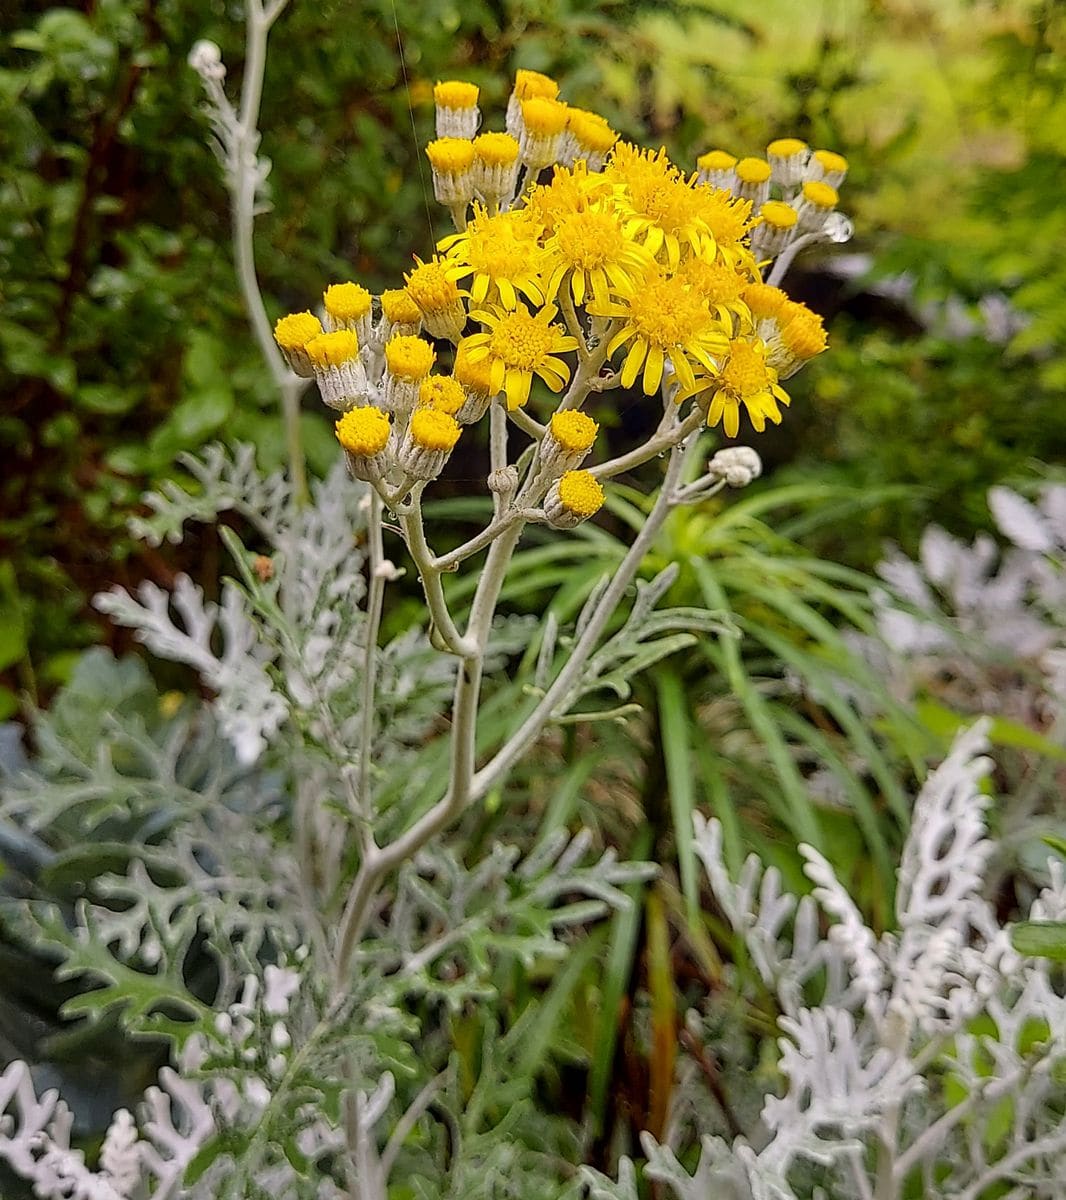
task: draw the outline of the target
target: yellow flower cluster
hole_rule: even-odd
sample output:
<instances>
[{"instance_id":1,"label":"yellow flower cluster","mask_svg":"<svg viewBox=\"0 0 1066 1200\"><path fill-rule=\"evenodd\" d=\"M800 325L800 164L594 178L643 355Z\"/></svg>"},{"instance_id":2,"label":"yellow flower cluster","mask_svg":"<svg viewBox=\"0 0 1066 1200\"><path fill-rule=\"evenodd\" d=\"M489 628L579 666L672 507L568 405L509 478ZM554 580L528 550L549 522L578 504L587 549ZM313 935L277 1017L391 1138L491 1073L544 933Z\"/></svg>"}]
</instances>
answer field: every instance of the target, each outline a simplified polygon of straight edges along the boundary
<instances>
[{"instance_id":1,"label":"yellow flower cluster","mask_svg":"<svg viewBox=\"0 0 1066 1200\"><path fill-rule=\"evenodd\" d=\"M832 236L840 185L848 169L842 156L787 137L769 143L765 156L740 157L712 149L689 175L673 164L664 150L647 151L621 141L602 116L566 105L554 80L522 70L507 105L506 131L483 131L478 88L455 80L436 84L437 138L426 147L437 196L452 212L458 231L441 239L429 259L416 259L401 288L375 298L355 282L333 283L324 294L323 326L308 312L281 319L277 328L278 344L295 371L316 376L334 407L376 407L392 421L392 444L440 454L451 449L461 426L479 418L497 397L511 411L527 405L537 379L553 393L568 391L548 440L557 455L574 455L566 440L576 430L575 415L589 397L617 385L698 405L709 423L736 437L744 412L756 430L781 420L780 406L790 403L781 383L826 346L821 319L763 278L769 264L800 241ZM434 363L452 360L451 373L430 376ZM571 487L552 493L566 508Z\"/></svg>"}]
</instances>

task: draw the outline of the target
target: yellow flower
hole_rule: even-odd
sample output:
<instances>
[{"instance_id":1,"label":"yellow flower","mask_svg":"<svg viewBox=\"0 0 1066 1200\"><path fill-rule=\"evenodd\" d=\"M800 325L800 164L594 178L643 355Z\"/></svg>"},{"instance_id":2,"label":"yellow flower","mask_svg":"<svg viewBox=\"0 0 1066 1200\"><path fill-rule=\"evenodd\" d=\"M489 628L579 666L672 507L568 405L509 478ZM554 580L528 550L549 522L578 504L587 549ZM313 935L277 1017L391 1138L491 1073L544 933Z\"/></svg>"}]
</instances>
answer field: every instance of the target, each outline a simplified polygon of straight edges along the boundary
<instances>
[{"instance_id":1,"label":"yellow flower","mask_svg":"<svg viewBox=\"0 0 1066 1200\"><path fill-rule=\"evenodd\" d=\"M742 294L743 300L756 320L776 318L784 306L790 303L788 296L783 290L760 282L747 284Z\"/></svg>"},{"instance_id":2,"label":"yellow flower","mask_svg":"<svg viewBox=\"0 0 1066 1200\"><path fill-rule=\"evenodd\" d=\"M323 294L323 303L327 315L342 325L348 322L354 322L370 313L373 298L367 289L355 283L348 282L339 284L330 285Z\"/></svg>"},{"instance_id":3,"label":"yellow flower","mask_svg":"<svg viewBox=\"0 0 1066 1200\"><path fill-rule=\"evenodd\" d=\"M520 293L535 304L543 303L544 295L539 273L546 257L536 238L536 228L522 211L488 216L483 209L478 209L474 219L463 232L442 239L437 247L446 253L447 273L454 281L473 275L470 287L471 300L479 304L487 302L514 310Z\"/></svg>"},{"instance_id":4,"label":"yellow flower","mask_svg":"<svg viewBox=\"0 0 1066 1200\"><path fill-rule=\"evenodd\" d=\"M353 455L367 457L379 453L385 449L389 439L391 426L388 416L378 408L369 406L353 409L343 415L335 424L336 436L343 448Z\"/></svg>"},{"instance_id":5,"label":"yellow flower","mask_svg":"<svg viewBox=\"0 0 1066 1200\"><path fill-rule=\"evenodd\" d=\"M835 188L821 180L813 180L803 184L799 194L795 200L799 227L804 230L813 231L821 229L829 215L836 207L839 197Z\"/></svg>"},{"instance_id":6,"label":"yellow flower","mask_svg":"<svg viewBox=\"0 0 1066 1200\"><path fill-rule=\"evenodd\" d=\"M750 310L742 298L745 289L750 282L750 276L740 274L731 266L719 261L710 261L700 258L687 259L677 274L703 299L711 312L727 327L731 329L735 318L742 322L750 322Z\"/></svg>"},{"instance_id":7,"label":"yellow flower","mask_svg":"<svg viewBox=\"0 0 1066 1200\"><path fill-rule=\"evenodd\" d=\"M516 70L513 92L514 97L521 101L539 97L553 99L558 96L559 88L558 83L549 77L538 72L526 69Z\"/></svg>"},{"instance_id":8,"label":"yellow flower","mask_svg":"<svg viewBox=\"0 0 1066 1200\"><path fill-rule=\"evenodd\" d=\"M323 333L306 343L305 350L315 367L322 369L339 366L356 358L359 348L357 336L352 331L342 330L337 332Z\"/></svg>"},{"instance_id":9,"label":"yellow flower","mask_svg":"<svg viewBox=\"0 0 1066 1200\"><path fill-rule=\"evenodd\" d=\"M707 423L711 428L721 422L728 437L736 437L739 430L740 406L744 406L752 425L757 432L763 432L767 419L778 425L781 420L778 402L787 406L791 399L778 382L778 373L768 364L766 347L759 341L736 339L729 343L727 354L709 373L697 379L691 388L682 389L677 398L679 402L694 394L708 401Z\"/></svg>"},{"instance_id":10,"label":"yellow flower","mask_svg":"<svg viewBox=\"0 0 1066 1200\"><path fill-rule=\"evenodd\" d=\"M468 336L457 345L453 370L453 374L464 389L487 395L492 392L491 381L491 360L487 357L482 357L476 360L471 359L471 340Z\"/></svg>"},{"instance_id":11,"label":"yellow flower","mask_svg":"<svg viewBox=\"0 0 1066 1200\"><path fill-rule=\"evenodd\" d=\"M699 221L707 231L714 244L718 257L729 263L753 270L753 260L750 252L742 242L752 227L752 206L750 201L733 197L730 193L707 184L697 184L694 189L697 197Z\"/></svg>"},{"instance_id":12,"label":"yellow flower","mask_svg":"<svg viewBox=\"0 0 1066 1200\"><path fill-rule=\"evenodd\" d=\"M577 410L567 410L553 414L549 422L550 434L563 450L572 453L584 453L591 449L597 435L599 426L590 416Z\"/></svg>"},{"instance_id":13,"label":"yellow flower","mask_svg":"<svg viewBox=\"0 0 1066 1200\"><path fill-rule=\"evenodd\" d=\"M313 372L313 364L306 350L307 344L322 334L323 330L318 318L306 311L301 313L291 314L281 317L276 323L274 330L274 337L289 367L298 374L309 378Z\"/></svg>"},{"instance_id":14,"label":"yellow flower","mask_svg":"<svg viewBox=\"0 0 1066 1200\"><path fill-rule=\"evenodd\" d=\"M423 381L419 389L418 398L418 406L431 408L454 417L466 401L467 397L458 379L446 376L431 376Z\"/></svg>"},{"instance_id":15,"label":"yellow flower","mask_svg":"<svg viewBox=\"0 0 1066 1200\"><path fill-rule=\"evenodd\" d=\"M554 299L562 282L567 281L575 303L583 304L589 292L598 304L607 303L611 289L625 288L646 272L654 260L649 252L625 236L621 220L615 213L601 207L592 207L561 216L545 246L553 262L546 288L547 299Z\"/></svg>"},{"instance_id":16,"label":"yellow flower","mask_svg":"<svg viewBox=\"0 0 1066 1200\"><path fill-rule=\"evenodd\" d=\"M391 339L385 346L385 357L388 370L392 375L407 382L419 382L427 376L432 368L435 357L434 349L428 342L417 336L398 336Z\"/></svg>"},{"instance_id":17,"label":"yellow flower","mask_svg":"<svg viewBox=\"0 0 1066 1200\"><path fill-rule=\"evenodd\" d=\"M624 386L631 387L643 367L642 388L650 396L661 386L665 364L668 358L683 389L694 383L693 364L701 364L709 370L713 367L713 355L724 350L728 342L728 331L712 313L697 292L680 277L667 275L660 270L655 270L634 285L632 290L620 299L601 306L594 304L587 305L589 313L620 319L623 327L611 338L607 352L609 357L631 342L622 367L621 380Z\"/></svg>"},{"instance_id":18,"label":"yellow flower","mask_svg":"<svg viewBox=\"0 0 1066 1200\"><path fill-rule=\"evenodd\" d=\"M382 293L380 297L381 307L387 331L403 330L412 333L417 333L421 323L421 311L405 289L391 289Z\"/></svg>"},{"instance_id":19,"label":"yellow flower","mask_svg":"<svg viewBox=\"0 0 1066 1200\"><path fill-rule=\"evenodd\" d=\"M563 508L585 519L593 515L603 506L605 498L603 489L599 482L588 470L573 470L565 473L558 482L558 496Z\"/></svg>"},{"instance_id":20,"label":"yellow flower","mask_svg":"<svg viewBox=\"0 0 1066 1200\"><path fill-rule=\"evenodd\" d=\"M775 315L773 322L759 327L759 332L766 340L769 364L778 372L780 378L787 379L797 372L808 360L827 349L827 338L822 318L804 305L786 299Z\"/></svg>"},{"instance_id":21,"label":"yellow flower","mask_svg":"<svg viewBox=\"0 0 1066 1200\"><path fill-rule=\"evenodd\" d=\"M822 318L803 304L790 301L784 308L778 318L781 323L781 337L790 350L798 357L808 359L824 351L827 345L827 339Z\"/></svg>"},{"instance_id":22,"label":"yellow flower","mask_svg":"<svg viewBox=\"0 0 1066 1200\"><path fill-rule=\"evenodd\" d=\"M808 165L808 171L812 179L820 179L834 188L838 188L843 181L847 174L849 166L847 159L843 156L830 150L817 150L813 154Z\"/></svg>"},{"instance_id":23,"label":"yellow flower","mask_svg":"<svg viewBox=\"0 0 1066 1200\"><path fill-rule=\"evenodd\" d=\"M443 137L430 142L424 150L429 160L434 176L459 177L466 177L475 160L475 152L470 140L454 137Z\"/></svg>"},{"instance_id":24,"label":"yellow flower","mask_svg":"<svg viewBox=\"0 0 1066 1200\"><path fill-rule=\"evenodd\" d=\"M488 132L479 135L471 142L478 162L494 167L508 166L517 160L519 152L519 145L516 139L509 134L497 132Z\"/></svg>"},{"instance_id":25,"label":"yellow flower","mask_svg":"<svg viewBox=\"0 0 1066 1200\"><path fill-rule=\"evenodd\" d=\"M554 305L543 307L534 316L521 304L514 312L484 310L471 313L472 318L483 323L490 331L469 336L460 343L459 350L473 365L486 360L490 367L489 377L492 394L505 392L509 409L513 410L525 404L528 399L534 373L540 377L553 392L560 392L569 378L569 366L555 355L577 349L577 341L551 322L558 311Z\"/></svg>"},{"instance_id":26,"label":"yellow flower","mask_svg":"<svg viewBox=\"0 0 1066 1200\"><path fill-rule=\"evenodd\" d=\"M604 174L618 186L618 204L626 219L627 235L643 237L643 243L650 253L657 256L664 250L667 263L674 269L678 264L683 245L698 253L706 246L707 230L700 220L698 199L695 191L670 162L664 149L654 152L641 150L624 142L615 147Z\"/></svg>"},{"instance_id":27,"label":"yellow flower","mask_svg":"<svg viewBox=\"0 0 1066 1200\"><path fill-rule=\"evenodd\" d=\"M435 258L426 263L416 258L417 267L405 276L408 294L420 310L425 327L432 336L457 340L466 324L466 313L460 291L449 274L447 266Z\"/></svg>"},{"instance_id":28,"label":"yellow flower","mask_svg":"<svg viewBox=\"0 0 1066 1200\"><path fill-rule=\"evenodd\" d=\"M586 211L597 196L607 191L610 185L602 172L589 172L587 162L581 158L570 168L556 166L551 184L535 187L527 200L526 210L534 222L549 231L553 230L562 219L575 213Z\"/></svg>"},{"instance_id":29,"label":"yellow flower","mask_svg":"<svg viewBox=\"0 0 1066 1200\"><path fill-rule=\"evenodd\" d=\"M601 115L584 110L571 108L568 112L567 126L577 151L578 156L584 158L602 156L609 152L618 140L618 135Z\"/></svg>"},{"instance_id":30,"label":"yellow flower","mask_svg":"<svg viewBox=\"0 0 1066 1200\"><path fill-rule=\"evenodd\" d=\"M737 157L719 148L705 153L697 158L697 166L700 171L712 174L732 171L737 163Z\"/></svg>"},{"instance_id":31,"label":"yellow flower","mask_svg":"<svg viewBox=\"0 0 1066 1200\"><path fill-rule=\"evenodd\" d=\"M505 197L509 200L514 191L519 165L520 146L516 138L507 133L489 132L477 136L472 143L475 155L473 177L476 189L487 202L495 205Z\"/></svg>"},{"instance_id":32,"label":"yellow flower","mask_svg":"<svg viewBox=\"0 0 1066 1200\"><path fill-rule=\"evenodd\" d=\"M309 311L284 316L276 322L274 332L275 339L280 348L286 351L304 349L308 343L323 332L322 327L317 317Z\"/></svg>"},{"instance_id":33,"label":"yellow flower","mask_svg":"<svg viewBox=\"0 0 1066 1200\"><path fill-rule=\"evenodd\" d=\"M421 449L436 451L451 451L458 439L462 430L454 418L446 413L431 408L418 408L412 415L410 425L410 440Z\"/></svg>"},{"instance_id":34,"label":"yellow flower","mask_svg":"<svg viewBox=\"0 0 1066 1200\"><path fill-rule=\"evenodd\" d=\"M441 108L452 109L469 109L477 106L479 97L479 89L477 85L463 81L443 81L436 84L433 90L435 104Z\"/></svg>"}]
</instances>

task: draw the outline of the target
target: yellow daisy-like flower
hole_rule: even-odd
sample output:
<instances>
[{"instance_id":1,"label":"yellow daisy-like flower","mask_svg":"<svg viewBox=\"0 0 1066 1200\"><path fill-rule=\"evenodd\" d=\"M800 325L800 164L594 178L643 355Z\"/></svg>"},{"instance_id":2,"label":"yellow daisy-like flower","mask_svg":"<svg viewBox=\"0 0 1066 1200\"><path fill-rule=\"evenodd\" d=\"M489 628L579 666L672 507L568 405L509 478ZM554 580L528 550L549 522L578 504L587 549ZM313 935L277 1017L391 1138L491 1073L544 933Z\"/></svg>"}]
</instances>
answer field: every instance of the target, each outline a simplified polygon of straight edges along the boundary
<instances>
[{"instance_id":1,"label":"yellow daisy-like flower","mask_svg":"<svg viewBox=\"0 0 1066 1200\"><path fill-rule=\"evenodd\" d=\"M544 302L544 296L540 275L545 255L537 240L535 227L524 212L511 212L490 216L480 207L465 231L442 239L437 248L445 253L448 274L455 281L473 275L469 293L473 302L497 304L506 309L517 307L519 292L536 306Z\"/></svg>"},{"instance_id":2,"label":"yellow daisy-like flower","mask_svg":"<svg viewBox=\"0 0 1066 1200\"><path fill-rule=\"evenodd\" d=\"M778 374L767 360L767 349L762 342L734 338L729 344L727 353L712 370L678 395L679 402L691 395L699 395L708 399L707 425L714 428L721 421L728 437L736 437L739 430L741 405L745 408L752 425L757 432L763 432L767 420L779 425L781 418L778 402L787 406L791 399L778 382Z\"/></svg>"},{"instance_id":3,"label":"yellow daisy-like flower","mask_svg":"<svg viewBox=\"0 0 1066 1200\"><path fill-rule=\"evenodd\" d=\"M554 305L544 306L534 316L521 304L515 311L485 310L472 313L471 317L488 327L488 332L471 335L460 342L460 350L473 364L486 360L490 366L490 387L493 394L505 392L509 410L513 410L525 404L528 399L534 373L554 392L560 392L569 378L569 366L555 355L577 350L577 340L552 323L558 311Z\"/></svg>"},{"instance_id":4,"label":"yellow daisy-like flower","mask_svg":"<svg viewBox=\"0 0 1066 1200\"><path fill-rule=\"evenodd\" d=\"M355 456L368 457L384 451L389 439L391 426L388 416L381 410L375 407L369 406L352 409L343 415L335 424L336 437L344 449Z\"/></svg>"},{"instance_id":5,"label":"yellow daisy-like flower","mask_svg":"<svg viewBox=\"0 0 1066 1200\"><path fill-rule=\"evenodd\" d=\"M589 172L586 160L580 158L571 168L555 167L551 184L535 187L527 200L526 209L534 223L550 232L566 217L575 213L586 211L597 196L608 191L609 185L604 172Z\"/></svg>"},{"instance_id":6,"label":"yellow daisy-like flower","mask_svg":"<svg viewBox=\"0 0 1066 1200\"><path fill-rule=\"evenodd\" d=\"M778 318L781 324L781 337L790 350L800 358L808 359L824 351L827 346L827 338L822 318L803 304L789 301L783 308Z\"/></svg>"},{"instance_id":7,"label":"yellow daisy-like flower","mask_svg":"<svg viewBox=\"0 0 1066 1200\"><path fill-rule=\"evenodd\" d=\"M681 278L655 270L635 284L632 290L619 300L603 305L587 305L589 313L620 319L623 327L611 338L607 353L610 358L622 347L630 344L620 373L623 386L631 387L643 369L642 386L645 394L652 395L661 385L667 358L683 389L694 384L694 364L713 369L715 354L720 354L728 345L729 331L711 312L698 293Z\"/></svg>"},{"instance_id":8,"label":"yellow daisy-like flower","mask_svg":"<svg viewBox=\"0 0 1066 1200\"><path fill-rule=\"evenodd\" d=\"M611 128L606 119L599 114L584 110L570 108L568 112L568 129L580 157L601 156L609 152L618 140L618 134Z\"/></svg>"},{"instance_id":9,"label":"yellow daisy-like flower","mask_svg":"<svg viewBox=\"0 0 1066 1200\"><path fill-rule=\"evenodd\" d=\"M479 98L479 89L477 85L464 81L454 81L450 80L437 82L434 87L433 92L435 104L443 108L458 110L477 107Z\"/></svg>"},{"instance_id":10,"label":"yellow daisy-like flower","mask_svg":"<svg viewBox=\"0 0 1066 1200\"><path fill-rule=\"evenodd\" d=\"M749 200L734 198L730 193L707 184L696 184L694 188L699 222L707 231L714 244L718 256L727 263L754 271L754 259L744 242L754 222L752 216L752 205Z\"/></svg>"},{"instance_id":11,"label":"yellow daisy-like flower","mask_svg":"<svg viewBox=\"0 0 1066 1200\"><path fill-rule=\"evenodd\" d=\"M471 142L477 161L492 167L508 166L517 160L519 152L519 142L509 134L497 132L486 132L479 135Z\"/></svg>"},{"instance_id":12,"label":"yellow daisy-like flower","mask_svg":"<svg viewBox=\"0 0 1066 1200\"><path fill-rule=\"evenodd\" d=\"M730 171L736 166L737 157L721 149L715 149L700 155L697 159L697 166L699 170L710 174L715 174Z\"/></svg>"},{"instance_id":13,"label":"yellow daisy-like flower","mask_svg":"<svg viewBox=\"0 0 1066 1200\"><path fill-rule=\"evenodd\" d=\"M788 296L783 290L761 282L748 283L741 296L755 320L776 318L784 306L790 303Z\"/></svg>"},{"instance_id":14,"label":"yellow daisy-like flower","mask_svg":"<svg viewBox=\"0 0 1066 1200\"><path fill-rule=\"evenodd\" d=\"M617 186L617 203L626 220L625 225L627 236L642 238L644 246L656 257L662 253L669 267L676 269L684 246L697 254L715 249L701 211L703 198L696 186L690 184L670 162L664 149L654 152L641 150L624 142L615 146L604 174Z\"/></svg>"},{"instance_id":15,"label":"yellow daisy-like flower","mask_svg":"<svg viewBox=\"0 0 1066 1200\"><path fill-rule=\"evenodd\" d=\"M547 299L554 298L565 281L576 304L583 304L590 293L597 304L608 303L610 291L630 287L635 279L644 275L653 263L652 255L644 248L625 236L621 218L601 205L561 216L545 246L553 265L545 290Z\"/></svg>"},{"instance_id":16,"label":"yellow daisy-like flower","mask_svg":"<svg viewBox=\"0 0 1066 1200\"><path fill-rule=\"evenodd\" d=\"M441 173L453 175L467 172L473 164L475 153L470 141L453 137L445 137L430 142L424 150L433 169Z\"/></svg>"},{"instance_id":17,"label":"yellow daisy-like flower","mask_svg":"<svg viewBox=\"0 0 1066 1200\"><path fill-rule=\"evenodd\" d=\"M765 338L769 362L782 379L790 378L809 360L826 349L827 337L822 318L804 305L787 299L775 315L773 321L759 326L759 333Z\"/></svg>"},{"instance_id":18,"label":"yellow daisy-like flower","mask_svg":"<svg viewBox=\"0 0 1066 1200\"><path fill-rule=\"evenodd\" d=\"M474 362L471 358L471 347L469 343L471 339L467 337L457 345L453 373L454 377L468 394L480 397L486 397L494 394L492 387L492 369L490 357L483 357Z\"/></svg>"},{"instance_id":19,"label":"yellow daisy-like flower","mask_svg":"<svg viewBox=\"0 0 1066 1200\"><path fill-rule=\"evenodd\" d=\"M739 274L732 266L717 260L711 261L700 258L687 259L678 272L679 277L691 286L704 301L712 313L728 328L732 328L734 321L750 323L751 317L750 311L743 299L743 292L750 282L750 275Z\"/></svg>"},{"instance_id":20,"label":"yellow daisy-like flower","mask_svg":"<svg viewBox=\"0 0 1066 1200\"><path fill-rule=\"evenodd\" d=\"M279 318L274 327L274 337L289 367L298 374L309 378L313 371L313 363L306 351L306 346L323 332L322 326L317 317L306 311L300 313L290 314Z\"/></svg>"},{"instance_id":21,"label":"yellow daisy-like flower","mask_svg":"<svg viewBox=\"0 0 1066 1200\"><path fill-rule=\"evenodd\" d=\"M544 74L531 70L521 68L516 70L513 94L519 101L537 97L553 99L558 96L559 86L557 82Z\"/></svg>"},{"instance_id":22,"label":"yellow daisy-like flower","mask_svg":"<svg viewBox=\"0 0 1066 1200\"><path fill-rule=\"evenodd\" d=\"M290 314L279 318L275 325L274 332L275 339L280 348L286 351L305 349L306 344L324 332L317 317L306 311L300 313Z\"/></svg>"}]
</instances>

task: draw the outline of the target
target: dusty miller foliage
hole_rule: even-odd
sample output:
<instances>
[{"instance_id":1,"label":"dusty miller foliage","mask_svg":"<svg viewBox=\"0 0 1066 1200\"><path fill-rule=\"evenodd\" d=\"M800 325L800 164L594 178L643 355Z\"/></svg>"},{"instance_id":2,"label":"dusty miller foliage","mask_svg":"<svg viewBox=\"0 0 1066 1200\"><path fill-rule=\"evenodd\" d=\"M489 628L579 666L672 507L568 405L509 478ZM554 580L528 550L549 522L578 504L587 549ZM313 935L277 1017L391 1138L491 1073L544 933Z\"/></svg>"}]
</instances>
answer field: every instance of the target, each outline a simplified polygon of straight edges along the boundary
<instances>
[{"instance_id":1,"label":"dusty miller foliage","mask_svg":"<svg viewBox=\"0 0 1066 1200\"><path fill-rule=\"evenodd\" d=\"M257 554L222 530L238 571L215 604L184 576L169 593L145 583L134 596L115 588L96 603L158 655L194 667L213 697L207 704L173 703L157 693L142 664L89 654L51 712L35 717L36 757L7 771L0 803L0 826L20 865L2 894L2 919L25 945L55 956L58 977L82 984L63 1014L93 1022L116 1021L127 1034L169 1044L172 1063L136 1110L116 1113L95 1168L71 1144L72 1113L52 1089L37 1097L29 1067L15 1061L0 1078L0 1157L44 1197L110 1200L217 1197L323 1198L350 1194L349 1172L357 1172L364 1195L384 1195L390 1178L426 1200L451 1187L470 1197L542 1195L558 1182L558 1164L577 1157L574 1129L534 1105L528 1047L548 1040L537 1002L503 1035L485 1005L479 1073L470 1092L461 1087L436 1015L493 999L501 963L543 964L566 956L572 931L629 902L621 889L649 871L592 851L590 836L556 832L526 851L498 844L470 863L440 837L403 864L392 887L372 907L343 989L330 980L330 942L350 867L344 849L353 815L338 802L354 769L360 717L360 641L364 628L363 489L336 475L320 483L311 505L295 505L282 476L260 477L247 448L186 461L200 486L149 498L153 514L139 529L150 540L179 540L185 523L236 509L254 531ZM441 762L436 731L456 669L417 629L384 644L380 654L373 765L378 828L403 827L432 793ZM602 687L619 696L657 639L674 648L681 617L657 608L665 583L642 586L635 606L574 686L571 706ZM486 659L503 697L522 686L497 670L525 649L534 631L527 619L497 618ZM72 896L58 901L50 882L60 868L77 881ZM555 628L537 671L541 684L552 676Z\"/></svg>"},{"instance_id":2,"label":"dusty miller foliage","mask_svg":"<svg viewBox=\"0 0 1066 1200\"><path fill-rule=\"evenodd\" d=\"M784 890L778 871L750 856L736 881L726 872L718 822L697 820L697 844L717 903L745 947L755 971L779 1004L781 1094L766 1097L757 1129L734 1141L704 1134L699 1162L683 1165L674 1149L645 1135L646 1176L667 1185L677 1200L787 1200L856 1197L890 1200L917 1195L978 1200L991 1197L1057 1198L1066 1169L1066 1096L1062 1068L1066 1058L1066 1008L1060 971L1046 961L1021 960L980 888L993 845L986 835L985 726L978 725L958 737L949 756L921 789L899 869L895 929L878 937L870 930L826 860L810 847L802 848L813 893L798 898ZM624 1161L617 1182L590 1171L586 1182L595 1200L638 1200L634 1165ZM1066 870L1054 863L1050 883L1032 905L1032 918L1061 920L1066 911Z\"/></svg>"},{"instance_id":3,"label":"dusty miller foliage","mask_svg":"<svg viewBox=\"0 0 1066 1200\"><path fill-rule=\"evenodd\" d=\"M984 532L968 545L934 525L924 532L916 562L894 549L877 568L887 586L877 599L877 638L848 633L848 640L878 673L892 693L906 706L925 705L929 721L969 720L978 715L991 716L1003 805L996 815L998 853L993 876L1019 865L1037 881L1042 877L1046 856L1041 836L1066 834L1056 767L1066 743L1066 485L1047 484L1030 500L1005 487L993 487L988 494L989 508L1001 539ZM876 719L876 700L843 680L840 685L872 720Z\"/></svg>"}]
</instances>

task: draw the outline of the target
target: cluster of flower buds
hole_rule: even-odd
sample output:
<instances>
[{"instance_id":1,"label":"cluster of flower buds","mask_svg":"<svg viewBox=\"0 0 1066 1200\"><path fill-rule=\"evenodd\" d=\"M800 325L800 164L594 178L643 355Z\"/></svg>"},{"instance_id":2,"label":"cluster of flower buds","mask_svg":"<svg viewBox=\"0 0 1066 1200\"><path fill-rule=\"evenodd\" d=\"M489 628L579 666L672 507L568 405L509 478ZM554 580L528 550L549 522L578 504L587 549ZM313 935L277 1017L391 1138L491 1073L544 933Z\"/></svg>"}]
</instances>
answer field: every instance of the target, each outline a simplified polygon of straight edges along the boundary
<instances>
[{"instance_id":1,"label":"cluster of flower buds","mask_svg":"<svg viewBox=\"0 0 1066 1200\"><path fill-rule=\"evenodd\" d=\"M468 206L479 203L490 213L507 211L515 205L521 171L527 184L531 184L540 172L554 165L571 166L583 160L593 172L601 169L618 136L601 115L573 107L560 100L558 83L535 71L518 70L507 107L504 132L478 133L481 123L478 87L457 80L438 83L434 90L437 138L426 147L436 199L452 211L457 227L463 227Z\"/></svg>"},{"instance_id":2,"label":"cluster of flower buds","mask_svg":"<svg viewBox=\"0 0 1066 1200\"><path fill-rule=\"evenodd\" d=\"M766 157L737 157L721 149L710 150L697 160L699 180L751 202L758 222L751 232L751 247L758 260L763 261L778 257L802 235L818 235L827 241L847 241L851 235L850 223L837 209L840 187L848 171L848 163L844 157L830 150L812 150L803 140L787 137L772 141L766 148Z\"/></svg>"},{"instance_id":3,"label":"cluster of flower buds","mask_svg":"<svg viewBox=\"0 0 1066 1200\"><path fill-rule=\"evenodd\" d=\"M842 157L788 137L770 143L765 158L736 158L719 150L703 155L694 174L684 175L665 155L622 143L603 116L566 105L555 81L534 71L518 71L501 130L483 130L479 87L459 80L435 86L437 138L427 146L435 195L452 213L457 231L439 240L431 258L416 259L401 288L376 296L354 281L328 286L319 311L284 316L275 327L278 344L295 373L316 379L324 402L342 413L335 427L352 475L371 483L392 507L442 472L465 427L481 420L494 405L497 433L509 418L534 444L517 467L496 457L487 476L497 518L505 508L565 528L587 519L604 504L603 482L615 472L611 462L585 469L600 427L584 407L615 386L663 395L664 415L691 402L691 417L674 423L689 430L701 418L735 438L743 413L757 432L778 421L790 398L780 384L826 347L821 318L762 276L767 261L794 253L803 239L847 237L847 221L836 212L837 190L848 168ZM540 389L563 396L539 420L524 411ZM639 448L625 462L645 461Z\"/></svg>"}]
</instances>

